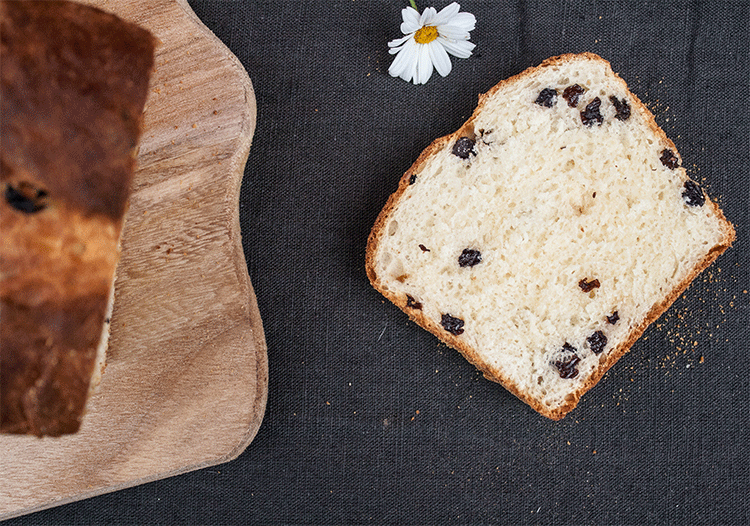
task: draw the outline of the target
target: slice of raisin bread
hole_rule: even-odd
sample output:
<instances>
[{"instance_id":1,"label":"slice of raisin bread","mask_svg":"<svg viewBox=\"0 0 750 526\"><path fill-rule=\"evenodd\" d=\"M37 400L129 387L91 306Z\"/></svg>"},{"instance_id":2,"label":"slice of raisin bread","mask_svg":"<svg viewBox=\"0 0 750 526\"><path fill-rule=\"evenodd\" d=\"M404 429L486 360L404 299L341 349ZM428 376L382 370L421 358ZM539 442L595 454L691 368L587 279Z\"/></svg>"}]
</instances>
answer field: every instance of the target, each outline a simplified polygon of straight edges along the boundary
<instances>
[{"instance_id":1,"label":"slice of raisin bread","mask_svg":"<svg viewBox=\"0 0 750 526\"><path fill-rule=\"evenodd\" d=\"M458 131L431 144L405 174L375 223L367 245L366 269L373 286L408 314L417 323L460 352L489 379L498 382L545 417L563 418L697 275L731 245L735 235L731 225L698 184L688 178L676 148L657 125L653 116L603 58L586 53L555 57L499 84L481 97L475 113Z\"/></svg>"},{"instance_id":2,"label":"slice of raisin bread","mask_svg":"<svg viewBox=\"0 0 750 526\"><path fill-rule=\"evenodd\" d=\"M112 303L114 274L119 254L119 241L131 188L136 149L154 56L155 40L148 31L100 10L70 2L7 2L0 3L0 100L2 147L0 159L0 380L0 432L55 436L78 431L92 385L98 381L108 334L108 318Z\"/></svg>"}]
</instances>

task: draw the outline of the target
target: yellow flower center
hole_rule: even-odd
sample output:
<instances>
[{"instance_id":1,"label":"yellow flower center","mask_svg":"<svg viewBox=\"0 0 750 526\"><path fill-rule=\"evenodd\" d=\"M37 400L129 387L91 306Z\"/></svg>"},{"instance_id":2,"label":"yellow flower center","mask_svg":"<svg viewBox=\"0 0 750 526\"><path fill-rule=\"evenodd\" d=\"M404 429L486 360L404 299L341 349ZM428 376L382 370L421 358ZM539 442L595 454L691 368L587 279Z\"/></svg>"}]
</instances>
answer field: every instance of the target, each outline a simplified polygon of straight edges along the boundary
<instances>
[{"instance_id":1,"label":"yellow flower center","mask_svg":"<svg viewBox=\"0 0 750 526\"><path fill-rule=\"evenodd\" d=\"M436 26L424 26L418 30L415 34L415 41L420 44L427 44L435 40L438 36L438 32Z\"/></svg>"}]
</instances>

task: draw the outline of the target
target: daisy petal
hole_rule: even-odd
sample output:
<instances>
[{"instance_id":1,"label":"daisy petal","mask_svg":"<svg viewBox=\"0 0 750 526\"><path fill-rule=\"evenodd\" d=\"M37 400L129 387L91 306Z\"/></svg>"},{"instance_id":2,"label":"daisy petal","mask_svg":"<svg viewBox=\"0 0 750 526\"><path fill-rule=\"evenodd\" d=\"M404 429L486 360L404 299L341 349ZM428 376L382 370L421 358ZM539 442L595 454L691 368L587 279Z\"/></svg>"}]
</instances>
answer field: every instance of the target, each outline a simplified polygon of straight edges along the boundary
<instances>
[{"instance_id":1,"label":"daisy petal","mask_svg":"<svg viewBox=\"0 0 750 526\"><path fill-rule=\"evenodd\" d=\"M456 41L468 40L470 37L469 33L461 30L455 30L449 26L438 26L438 35L443 37L449 40Z\"/></svg>"},{"instance_id":2,"label":"daisy petal","mask_svg":"<svg viewBox=\"0 0 750 526\"><path fill-rule=\"evenodd\" d=\"M419 57L417 71L418 79L415 77L415 84L417 80L421 84L425 84L431 76L433 71L433 64L430 55L430 48L435 46L421 45L421 49L419 51Z\"/></svg>"},{"instance_id":3,"label":"daisy petal","mask_svg":"<svg viewBox=\"0 0 750 526\"><path fill-rule=\"evenodd\" d=\"M400 29L402 33L408 36L409 36L414 33L419 29L422 27L418 25L413 25L405 22L401 24Z\"/></svg>"},{"instance_id":4,"label":"daisy petal","mask_svg":"<svg viewBox=\"0 0 750 526\"><path fill-rule=\"evenodd\" d=\"M403 76L404 72L412 69L412 62L416 62L416 56L414 48L416 44L411 40L405 43L398 53L388 70L389 74L394 77L398 76L404 78ZM411 77L404 79L408 81Z\"/></svg>"},{"instance_id":5,"label":"daisy petal","mask_svg":"<svg viewBox=\"0 0 750 526\"><path fill-rule=\"evenodd\" d=\"M468 41L452 41L439 36L436 42L440 42L448 53L459 58L467 58L471 56L471 52L476 45Z\"/></svg>"},{"instance_id":6,"label":"daisy petal","mask_svg":"<svg viewBox=\"0 0 750 526\"><path fill-rule=\"evenodd\" d=\"M452 69L452 65L449 57L443 46L439 45L429 46L430 56L432 63L439 74L444 77L448 75Z\"/></svg>"},{"instance_id":7,"label":"daisy petal","mask_svg":"<svg viewBox=\"0 0 750 526\"><path fill-rule=\"evenodd\" d=\"M450 26L456 29L460 29L466 31L470 31L474 30L476 22L476 18L473 14L464 12L465 13L459 13L449 20L441 25Z\"/></svg>"},{"instance_id":8,"label":"daisy petal","mask_svg":"<svg viewBox=\"0 0 750 526\"><path fill-rule=\"evenodd\" d=\"M460 4L454 2L442 9L431 21L431 25L439 25L448 23L458 12L460 8Z\"/></svg>"},{"instance_id":9,"label":"daisy petal","mask_svg":"<svg viewBox=\"0 0 750 526\"><path fill-rule=\"evenodd\" d=\"M427 25L434 25L432 21L436 15L436 9L433 7L429 7L424 9L419 21L420 27Z\"/></svg>"},{"instance_id":10,"label":"daisy petal","mask_svg":"<svg viewBox=\"0 0 750 526\"><path fill-rule=\"evenodd\" d=\"M412 33L416 31L421 27L420 22L420 16L418 12L411 7L407 7L402 10L402 16L403 22L401 25L401 29L402 33L407 34Z\"/></svg>"},{"instance_id":11,"label":"daisy petal","mask_svg":"<svg viewBox=\"0 0 750 526\"><path fill-rule=\"evenodd\" d=\"M396 47L401 45L405 42L410 38L412 37L411 35L407 35L403 37L396 39L393 40L388 42L388 46L391 47Z\"/></svg>"},{"instance_id":12,"label":"daisy petal","mask_svg":"<svg viewBox=\"0 0 750 526\"><path fill-rule=\"evenodd\" d=\"M419 47L421 46L415 43L409 49L410 56L408 65L408 69L405 69L400 76L403 79L408 82L413 80L414 84L417 84L417 74L419 58Z\"/></svg>"}]
</instances>

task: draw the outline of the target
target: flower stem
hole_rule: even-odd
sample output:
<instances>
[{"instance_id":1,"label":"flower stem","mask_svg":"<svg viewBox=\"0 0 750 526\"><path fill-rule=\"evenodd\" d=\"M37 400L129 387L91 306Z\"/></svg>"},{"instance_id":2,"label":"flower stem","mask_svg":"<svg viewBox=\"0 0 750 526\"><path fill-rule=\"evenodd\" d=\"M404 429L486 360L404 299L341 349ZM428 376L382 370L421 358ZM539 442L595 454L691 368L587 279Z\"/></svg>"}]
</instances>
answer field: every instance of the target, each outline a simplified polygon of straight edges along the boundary
<instances>
[{"instance_id":1,"label":"flower stem","mask_svg":"<svg viewBox=\"0 0 750 526\"><path fill-rule=\"evenodd\" d=\"M409 0L412 7L415 11L419 12L417 7L416 2L415 0Z\"/></svg>"}]
</instances>

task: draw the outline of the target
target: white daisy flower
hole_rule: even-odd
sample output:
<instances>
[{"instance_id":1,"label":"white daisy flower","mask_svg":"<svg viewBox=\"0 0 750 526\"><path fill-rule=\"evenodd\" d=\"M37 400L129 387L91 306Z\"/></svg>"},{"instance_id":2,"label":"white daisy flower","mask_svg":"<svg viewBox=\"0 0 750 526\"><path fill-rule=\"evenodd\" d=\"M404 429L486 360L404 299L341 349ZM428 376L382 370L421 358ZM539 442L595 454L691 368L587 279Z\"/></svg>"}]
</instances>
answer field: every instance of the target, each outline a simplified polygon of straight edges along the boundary
<instances>
[{"instance_id":1,"label":"white daisy flower","mask_svg":"<svg viewBox=\"0 0 750 526\"><path fill-rule=\"evenodd\" d=\"M454 2L438 12L432 7L426 8L421 15L412 6L402 9L403 22L400 29L405 36L388 43L390 54L397 54L388 71L391 76L397 76L407 81L412 81L416 84L424 84L430 79L434 67L443 77L450 73L452 66L448 53L460 58L468 58L475 46L469 39L476 22L475 15L465 12L459 13L460 5Z\"/></svg>"}]
</instances>

